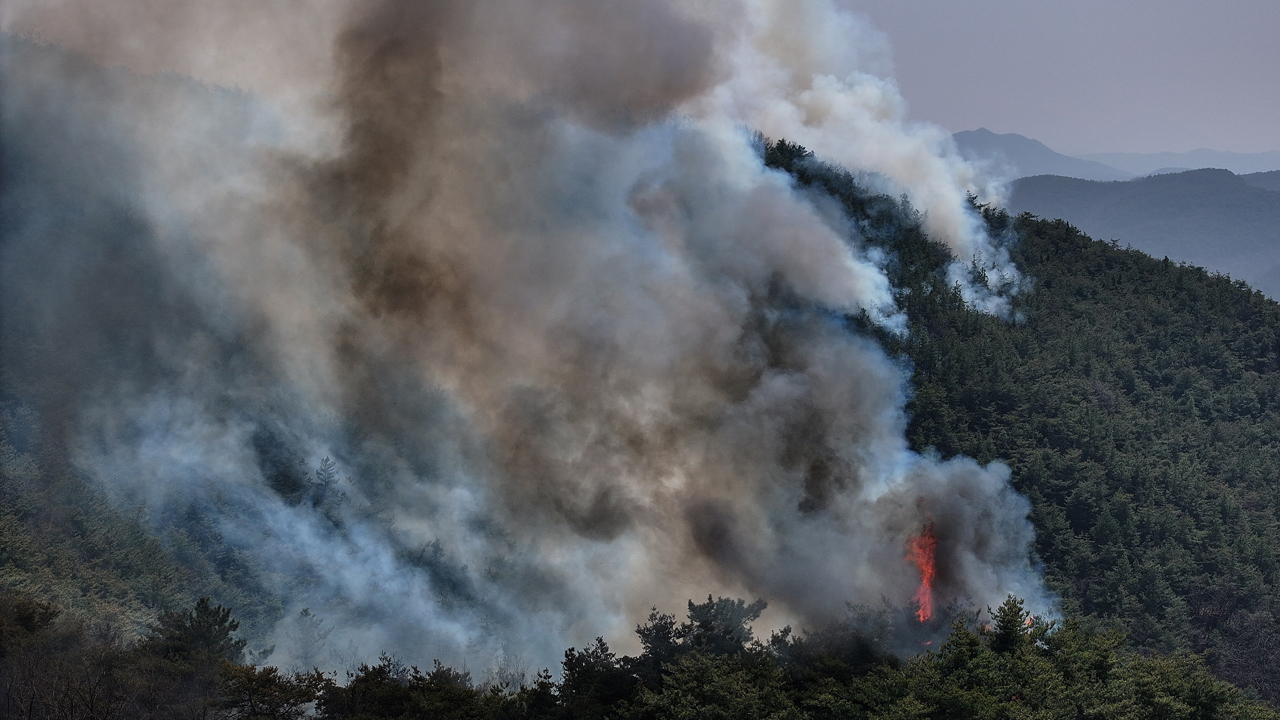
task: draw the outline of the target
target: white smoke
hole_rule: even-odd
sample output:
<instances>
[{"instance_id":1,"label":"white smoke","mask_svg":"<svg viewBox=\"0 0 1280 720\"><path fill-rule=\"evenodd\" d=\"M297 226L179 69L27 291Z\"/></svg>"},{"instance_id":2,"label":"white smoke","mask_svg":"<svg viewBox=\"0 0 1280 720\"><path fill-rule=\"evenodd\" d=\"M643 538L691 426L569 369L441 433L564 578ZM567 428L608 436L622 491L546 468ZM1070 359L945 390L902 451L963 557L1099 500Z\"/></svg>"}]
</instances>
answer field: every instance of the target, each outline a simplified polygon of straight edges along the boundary
<instances>
[{"instance_id":1,"label":"white smoke","mask_svg":"<svg viewBox=\"0 0 1280 720\"><path fill-rule=\"evenodd\" d=\"M904 372L870 340L852 334L838 318L864 310L888 329L906 328L879 253L763 163L750 128L806 145L825 159L880 175L924 212L924 227L954 254L953 276L973 304L1002 315L1019 275L969 206L968 194L986 195L939 128L911 123L887 69L883 38L829 0L596 3L592 0L350 3L284 13L282 4L176 5L151 29L131 29L146 2L9 5L5 25L141 71L171 69L256 90L255 96L115 71L111 83L33 47L5 55L5 142L52 148L50 129L89 126L106 110L120 120L86 143L119 154L113 166L81 176L85 197L108 197L138 223L120 253L143 259L122 275L88 266L74 295L54 285L48 272L5 276L4 294L51 310L41 326L54 345L87 326L119 360L97 369L92 355L67 359L79 464L121 495L156 511L192 503L216 517L228 542L259 557L293 610L309 607L341 629L329 642L367 656L385 649L483 666L514 653L549 665L564 647L601 635L622 640L653 604L671 609L705 593L766 597L784 617L811 624L839 616L847 602L907 601L919 579L904 558L905 540L933 520L940 536L940 593L985 605L1017 592L1039 613L1049 601L1030 563L1029 505L1010 488L1005 467L918 457L905 442ZM45 222L18 223L5 251L33 267L99 245L121 214L107 208L102 219L51 233ZM338 459L336 482L300 484L305 502L280 490L299 462L314 472L325 456ZM987 269L988 286L972 281L971 264ZM58 172L79 172L87 160L76 155ZM51 198L30 217L60 213Z\"/></svg>"}]
</instances>

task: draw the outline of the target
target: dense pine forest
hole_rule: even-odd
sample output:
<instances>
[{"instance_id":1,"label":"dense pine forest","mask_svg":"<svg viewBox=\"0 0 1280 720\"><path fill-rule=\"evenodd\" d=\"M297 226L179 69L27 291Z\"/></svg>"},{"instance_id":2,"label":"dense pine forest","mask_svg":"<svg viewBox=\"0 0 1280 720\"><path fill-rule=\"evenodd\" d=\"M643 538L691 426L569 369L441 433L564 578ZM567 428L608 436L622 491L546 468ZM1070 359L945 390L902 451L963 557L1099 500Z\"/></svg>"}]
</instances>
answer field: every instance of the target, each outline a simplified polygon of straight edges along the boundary
<instances>
[{"instance_id":1,"label":"dense pine forest","mask_svg":"<svg viewBox=\"0 0 1280 720\"><path fill-rule=\"evenodd\" d=\"M424 671L383 654L375 664L364 663L340 680L319 671L285 672L271 666L244 665L244 641L235 639L237 624L226 609L202 599L189 611L163 613L150 633L128 647L97 636L83 624L58 622L54 607L10 594L2 599L5 621L0 627L0 711L8 717L71 718L147 717L152 718L229 717L260 720L304 717L339 718L757 718L1263 718L1278 716L1230 685L1212 677L1197 657L1181 653L1148 657L1122 648L1123 634L1089 632L1073 619L1060 626L1031 618L1014 597L995 610L990 623L972 627L957 618L947 641L935 650L904 661L885 651L880 641L893 630L886 614L852 616L846 623L799 636L783 631L761 642L748 628L764 605L722 598L689 605L686 622L656 611L636 630L645 650L637 657L618 657L602 639L583 649L567 648L557 678L547 669L530 678L497 678L477 684L466 670L437 665Z\"/></svg>"},{"instance_id":2,"label":"dense pine forest","mask_svg":"<svg viewBox=\"0 0 1280 720\"><path fill-rule=\"evenodd\" d=\"M1019 319L1011 323L973 311L940 278L945 255L914 230L898 230L890 242L911 328L905 339L882 333L881 342L909 361L913 370L909 436L917 450L1008 462L1017 488L1032 500L1038 554L1067 611L1124 628L1135 648L1206 651L1219 675L1280 699L1280 654L1276 640L1277 525L1280 412L1280 306L1242 282L1089 238L1065 222L982 210L993 234L1012 233L1011 255L1035 285L1020 298ZM838 195L854 213L875 214L849 177L814 162L802 149L781 144L769 156L802 182Z\"/></svg>"},{"instance_id":3,"label":"dense pine forest","mask_svg":"<svg viewBox=\"0 0 1280 720\"><path fill-rule=\"evenodd\" d=\"M276 668L256 640L283 612L251 557L230 547L199 517L173 518L169 529L157 533L127 508L113 507L69 462L63 438L44 436L28 389L6 382L0 443L0 712L14 717L81 717L392 718L689 718L1273 717L1280 694L1277 509L1280 504L1280 306L1240 282L1086 237L1066 222L979 208L993 236L1002 238L1027 281L1008 320L973 310L946 277L950 254L923 233L920 218L905 201L870 191L857 177L819 162L803 148L780 140L763 145L766 164L789 173L799 189L840 201L863 241L881 247L911 327L904 335L879 328L865 316L844 319L851 332L870 334L912 371L909 437L917 452L1008 463L1016 488L1032 501L1037 554L1066 619L1032 618L1012 596L1001 608L951 608L947 641L902 656L900 638L912 619L899 609L851 608L845 623L754 637L750 627L765 605L724 598L689 603L685 620L658 608L637 630L643 653L619 657L603 642L565 650L563 666L538 672L474 676L465 668L416 668L388 655L339 675Z\"/></svg>"}]
</instances>

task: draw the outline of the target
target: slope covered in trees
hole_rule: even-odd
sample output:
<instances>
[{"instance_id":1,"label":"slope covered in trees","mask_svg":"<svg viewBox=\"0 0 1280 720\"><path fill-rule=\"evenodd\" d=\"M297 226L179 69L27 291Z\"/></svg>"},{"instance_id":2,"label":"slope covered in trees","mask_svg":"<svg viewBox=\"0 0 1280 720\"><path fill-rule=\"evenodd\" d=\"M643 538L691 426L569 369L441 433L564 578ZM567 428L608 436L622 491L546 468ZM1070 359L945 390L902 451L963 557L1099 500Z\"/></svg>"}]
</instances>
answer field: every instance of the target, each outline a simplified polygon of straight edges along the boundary
<instances>
[{"instance_id":1,"label":"slope covered in trees","mask_svg":"<svg viewBox=\"0 0 1280 720\"><path fill-rule=\"evenodd\" d=\"M123 508L113 505L69 460L70 451L56 439L44 437L34 412L11 397L0 405L0 588L18 590L58 606L75 618L94 621L132 638L165 610L189 604L201 595L211 595L237 608L248 629L261 633L281 615L279 601L264 587L261 568L247 552L227 544L208 520L196 514L167 518L161 533L147 520L145 507Z\"/></svg>"},{"instance_id":2,"label":"slope covered in trees","mask_svg":"<svg viewBox=\"0 0 1280 720\"><path fill-rule=\"evenodd\" d=\"M816 720L831 718L1060 718L1105 717L1125 720L1275 718L1279 715L1210 675L1197 658L1183 654L1154 658L1120 650L1120 635L1087 631L1072 621L1060 627L1029 617L1016 598L1009 598L984 626L958 620L939 649L904 662L884 651L885 615L857 617L818 632L795 636L784 630L762 643L749 628L763 604L722 598L689 604L686 622L656 611L637 630L644 649L638 657L617 656L602 639L582 649L568 648L556 678L548 669L532 677L473 682L469 672L438 663L428 673L385 655L348 673L342 682L320 671L294 672L245 664L235 622L226 609L203 600L188 611L165 613L141 641L127 647L93 638L80 624L59 622L54 608L10 593L0 599L0 714L32 719L130 717L143 719L210 717L283 720L313 715L323 719L406 720L413 718L584 720L588 718L649 719L704 718Z\"/></svg>"},{"instance_id":3,"label":"slope covered in trees","mask_svg":"<svg viewBox=\"0 0 1280 720\"><path fill-rule=\"evenodd\" d=\"M1242 284L1088 239L1065 223L1019 218L1019 263L1038 285L1026 299L1026 323L1006 326L984 318L918 328L905 350L915 363L912 439L918 446L1010 463L1016 485L1032 499L1040 556L1071 609L1122 622L1139 646L1211 650L1214 667L1225 676L1277 698L1280 663L1276 622L1278 472L1280 425L1280 307Z\"/></svg>"},{"instance_id":4,"label":"slope covered in trees","mask_svg":"<svg viewBox=\"0 0 1280 720\"><path fill-rule=\"evenodd\" d=\"M910 227L887 235L865 234L891 251L911 327L905 339L882 333L881 341L912 364L909 438L920 451L1007 462L1015 485L1032 500L1038 553L1068 612L1125 627L1137 648L1205 650L1219 675L1280 699L1280 606L1275 593L1280 575L1277 515L1280 488L1280 306L1240 282L1089 238L1067 223L984 210L993 234L1016 234L1010 252L1034 285L1020 299L1021 322L1008 322L970 310L943 281L944 252ZM817 163L800 148L779 144L769 152L770 163L793 172L799 183L839 196L855 217L875 217L867 208L893 205L860 192L849 176Z\"/></svg>"}]
</instances>

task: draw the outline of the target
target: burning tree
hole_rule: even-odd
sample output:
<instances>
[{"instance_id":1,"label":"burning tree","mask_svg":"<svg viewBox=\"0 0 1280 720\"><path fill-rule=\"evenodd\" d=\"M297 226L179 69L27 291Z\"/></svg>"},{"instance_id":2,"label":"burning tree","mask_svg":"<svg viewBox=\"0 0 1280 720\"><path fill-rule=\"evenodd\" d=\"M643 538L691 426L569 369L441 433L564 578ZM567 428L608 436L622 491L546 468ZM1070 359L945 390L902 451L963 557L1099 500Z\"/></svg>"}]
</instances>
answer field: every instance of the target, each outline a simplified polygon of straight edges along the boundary
<instances>
[{"instance_id":1,"label":"burning tree","mask_svg":"<svg viewBox=\"0 0 1280 720\"><path fill-rule=\"evenodd\" d=\"M924 528L920 534L909 539L907 546L908 552L907 559L917 566L922 581L913 598L918 607L917 616L920 622L927 622L933 615L933 586L935 575L935 552L938 541L931 521Z\"/></svg>"}]
</instances>

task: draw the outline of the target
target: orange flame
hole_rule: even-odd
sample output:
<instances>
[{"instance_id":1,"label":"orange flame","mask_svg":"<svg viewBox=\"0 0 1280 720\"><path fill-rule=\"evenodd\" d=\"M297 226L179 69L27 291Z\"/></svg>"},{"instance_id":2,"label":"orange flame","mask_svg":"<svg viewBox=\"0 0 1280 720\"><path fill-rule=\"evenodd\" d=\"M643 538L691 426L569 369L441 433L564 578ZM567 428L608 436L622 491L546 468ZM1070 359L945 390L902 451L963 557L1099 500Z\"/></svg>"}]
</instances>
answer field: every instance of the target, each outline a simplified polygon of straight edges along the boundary
<instances>
[{"instance_id":1,"label":"orange flame","mask_svg":"<svg viewBox=\"0 0 1280 720\"><path fill-rule=\"evenodd\" d=\"M908 554L906 559L915 564L919 571L922 583L912 599L918 604L917 618L923 623L932 617L933 585L935 574L935 551L938 541L933 529L933 523L926 524L921 534L910 538L907 544Z\"/></svg>"}]
</instances>

